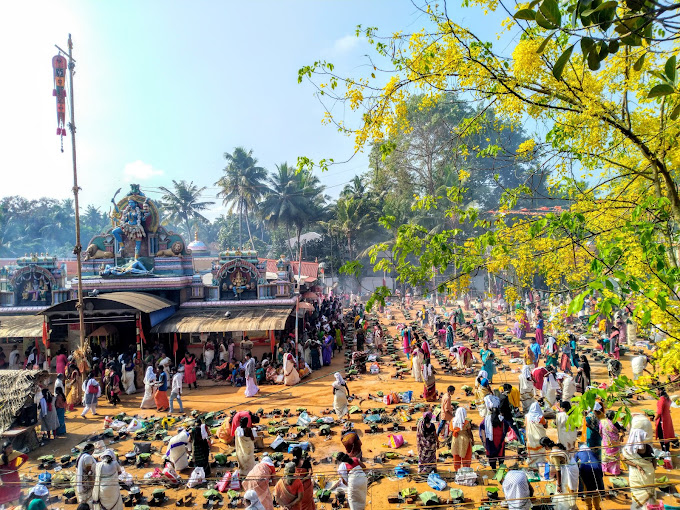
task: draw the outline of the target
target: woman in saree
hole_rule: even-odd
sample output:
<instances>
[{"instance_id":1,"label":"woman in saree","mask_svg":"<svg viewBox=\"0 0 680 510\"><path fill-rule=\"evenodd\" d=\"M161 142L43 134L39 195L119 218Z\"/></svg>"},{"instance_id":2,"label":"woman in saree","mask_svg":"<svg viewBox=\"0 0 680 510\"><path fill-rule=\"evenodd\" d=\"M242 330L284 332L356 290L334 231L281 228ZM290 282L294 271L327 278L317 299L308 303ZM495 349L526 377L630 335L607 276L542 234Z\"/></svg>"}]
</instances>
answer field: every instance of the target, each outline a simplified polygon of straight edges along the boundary
<instances>
[{"instance_id":1,"label":"woman in saree","mask_svg":"<svg viewBox=\"0 0 680 510\"><path fill-rule=\"evenodd\" d=\"M265 510L274 510L272 496L269 487L272 483L276 469L274 463L268 456L264 456L261 461L257 464L253 468L243 481L242 483L244 491L254 491L259 499L260 502Z\"/></svg>"},{"instance_id":2,"label":"woman in saree","mask_svg":"<svg viewBox=\"0 0 680 510\"><path fill-rule=\"evenodd\" d=\"M455 339L455 333L453 325L450 322L447 326L446 331L446 347L450 349L451 348L453 347Z\"/></svg>"},{"instance_id":3,"label":"woman in saree","mask_svg":"<svg viewBox=\"0 0 680 510\"><path fill-rule=\"evenodd\" d=\"M192 383L195 389L197 388L196 367L196 358L190 351L186 351L184 358L180 362L184 367L184 373L183 382L187 384L191 388ZM233 346L233 342L230 346Z\"/></svg>"},{"instance_id":4,"label":"woman in saree","mask_svg":"<svg viewBox=\"0 0 680 510\"><path fill-rule=\"evenodd\" d=\"M347 384L340 373L338 372L334 373L335 380L332 384L334 398L334 402L333 406L338 420L344 420L346 415L348 414L348 402L349 392Z\"/></svg>"},{"instance_id":5,"label":"woman in saree","mask_svg":"<svg viewBox=\"0 0 680 510\"><path fill-rule=\"evenodd\" d=\"M491 320L488 320L486 324L485 332L486 338L486 342L489 343L493 342L495 329L493 324Z\"/></svg>"},{"instance_id":6,"label":"woman in saree","mask_svg":"<svg viewBox=\"0 0 680 510\"><path fill-rule=\"evenodd\" d=\"M480 351L480 355L482 363L482 368L487 374L487 378L491 384L493 382L493 377L496 372L496 368L494 362L495 356L492 350L489 349L489 344L485 343L483 348Z\"/></svg>"},{"instance_id":7,"label":"woman in saree","mask_svg":"<svg viewBox=\"0 0 680 510\"><path fill-rule=\"evenodd\" d=\"M616 413L610 410L600 422L600 433L602 437L602 444L603 448L602 455L602 467L604 474L616 476L620 475L620 442L622 438L622 432L613 421Z\"/></svg>"},{"instance_id":8,"label":"woman in saree","mask_svg":"<svg viewBox=\"0 0 680 510\"><path fill-rule=\"evenodd\" d=\"M124 507L120 492L120 487L118 477L121 471L114 452L110 448L103 453L101 461L97 465L95 471L95 482L92 495L95 510L123 510Z\"/></svg>"},{"instance_id":9,"label":"woman in saree","mask_svg":"<svg viewBox=\"0 0 680 510\"><path fill-rule=\"evenodd\" d=\"M601 453L602 437L600 433L600 421L604 416L602 404L599 402L595 402L592 411L587 414L585 418L586 436L586 444L593 452L598 459L601 460Z\"/></svg>"},{"instance_id":10,"label":"woman in saree","mask_svg":"<svg viewBox=\"0 0 680 510\"><path fill-rule=\"evenodd\" d=\"M155 408L156 406L154 398L154 390L156 379L156 375L153 366L148 366L143 380L145 388L145 392L142 401L140 405L140 409L148 409Z\"/></svg>"},{"instance_id":11,"label":"woman in saree","mask_svg":"<svg viewBox=\"0 0 680 510\"><path fill-rule=\"evenodd\" d=\"M331 362L333 351L333 340L332 335L328 334L323 338L322 360L323 366L327 366L331 364Z\"/></svg>"},{"instance_id":12,"label":"woman in saree","mask_svg":"<svg viewBox=\"0 0 680 510\"><path fill-rule=\"evenodd\" d=\"M122 376L122 383L125 393L128 395L132 394L136 392L135 379L135 368L134 359L130 357L123 365Z\"/></svg>"},{"instance_id":13,"label":"woman in saree","mask_svg":"<svg viewBox=\"0 0 680 510\"><path fill-rule=\"evenodd\" d=\"M622 459L629 467L629 484L632 501L631 510L644 510L648 504L656 504L655 460L652 446L648 443L652 438L647 432L641 428L632 428L630 432L626 445L622 448ZM635 427L635 422L631 425Z\"/></svg>"},{"instance_id":14,"label":"woman in saree","mask_svg":"<svg viewBox=\"0 0 680 510\"><path fill-rule=\"evenodd\" d=\"M423 369L424 389L423 396L426 401L431 402L438 400L438 393L436 389L436 381L433 368L430 362L426 359L423 365Z\"/></svg>"},{"instance_id":15,"label":"woman in saree","mask_svg":"<svg viewBox=\"0 0 680 510\"><path fill-rule=\"evenodd\" d=\"M71 360L67 368L66 381L67 400L68 410L73 411L76 406L82 405L82 400L83 396L82 389L82 376L75 361Z\"/></svg>"},{"instance_id":16,"label":"woman in saree","mask_svg":"<svg viewBox=\"0 0 680 510\"><path fill-rule=\"evenodd\" d=\"M660 445L663 451L668 452L670 451L670 442L675 439L674 428L670 411L671 401L664 387L660 386L657 390L658 401L657 402L657 409L655 419L655 426L656 438L660 440Z\"/></svg>"},{"instance_id":17,"label":"woman in saree","mask_svg":"<svg viewBox=\"0 0 680 510\"><path fill-rule=\"evenodd\" d=\"M301 510L301 504L304 494L304 489L302 481L295 476L296 466L294 462L290 462L285 465L284 471L284 475L277 483L274 491L278 505L282 506L288 510Z\"/></svg>"},{"instance_id":18,"label":"woman in saree","mask_svg":"<svg viewBox=\"0 0 680 510\"><path fill-rule=\"evenodd\" d=\"M365 510L366 506L367 489L368 481L366 476L363 470L366 466L358 459L341 452L337 454L339 480L333 485L333 489L341 483L347 485L347 497L350 510Z\"/></svg>"},{"instance_id":19,"label":"woman in saree","mask_svg":"<svg viewBox=\"0 0 680 510\"><path fill-rule=\"evenodd\" d=\"M525 430L528 459L527 461L530 466L545 462L545 450L541 444L541 439L547 436L546 431L546 421L543 415L543 412L538 403L534 402L530 407L529 411L525 416Z\"/></svg>"},{"instance_id":20,"label":"woman in saree","mask_svg":"<svg viewBox=\"0 0 680 510\"><path fill-rule=\"evenodd\" d=\"M462 467L470 467L471 463L472 447L474 444L474 438L471 429L471 422L467 418L467 410L463 407L458 407L452 422L452 429L451 452L453 456L454 468L456 471Z\"/></svg>"},{"instance_id":21,"label":"woman in saree","mask_svg":"<svg viewBox=\"0 0 680 510\"><path fill-rule=\"evenodd\" d=\"M557 494L553 498L553 502L557 508L573 510L577 510L577 496L579 481L579 469L573 458L568 452L566 447L560 443L554 443L549 437L544 437L541 441L542 446L546 449L549 463L551 469L554 473L556 481Z\"/></svg>"},{"instance_id":22,"label":"woman in saree","mask_svg":"<svg viewBox=\"0 0 680 510\"><path fill-rule=\"evenodd\" d=\"M418 460L418 473L423 474L427 474L436 470L436 452L438 444L438 439L435 426L432 421L434 417L430 411L424 413L417 425L417 438Z\"/></svg>"},{"instance_id":23,"label":"woman in saree","mask_svg":"<svg viewBox=\"0 0 680 510\"><path fill-rule=\"evenodd\" d=\"M206 425L202 423L201 419L195 419L195 425L191 431L192 447L192 451L194 466L203 468L207 478L211 473L210 462L209 456L210 452L209 432Z\"/></svg>"},{"instance_id":24,"label":"woman in saree","mask_svg":"<svg viewBox=\"0 0 680 510\"><path fill-rule=\"evenodd\" d=\"M293 460L296 466L295 475L302 481L303 489L303 496L300 505L300 510L315 510L314 493L314 484L312 480L312 464L308 457L303 457L303 451L301 447L294 447L292 452Z\"/></svg>"},{"instance_id":25,"label":"woman in saree","mask_svg":"<svg viewBox=\"0 0 680 510\"><path fill-rule=\"evenodd\" d=\"M2 446L2 453L0 457L0 505L10 506L9 503L17 501L21 498L21 489L22 485L18 471L19 467L25 463L28 459L28 455L13 451L11 440L5 440Z\"/></svg>"},{"instance_id":26,"label":"woman in saree","mask_svg":"<svg viewBox=\"0 0 680 510\"><path fill-rule=\"evenodd\" d=\"M411 372L415 382L423 382L423 368L424 356L422 350L416 346L412 353L412 370Z\"/></svg>"},{"instance_id":27,"label":"woman in saree","mask_svg":"<svg viewBox=\"0 0 680 510\"><path fill-rule=\"evenodd\" d=\"M235 431L234 437L235 441L235 450L239 468L239 473L242 478L246 476L251 471L255 465L254 448L254 443L255 433L249 425L249 421L247 417L242 417L239 422L239 426Z\"/></svg>"},{"instance_id":28,"label":"woman in saree","mask_svg":"<svg viewBox=\"0 0 680 510\"><path fill-rule=\"evenodd\" d=\"M576 386L577 391L580 391L583 395L591 383L591 371L589 363L585 355L581 355L579 359L579 365L576 376L575 380Z\"/></svg>"},{"instance_id":29,"label":"woman in saree","mask_svg":"<svg viewBox=\"0 0 680 510\"><path fill-rule=\"evenodd\" d=\"M558 349L557 343L554 337L550 336L546 342L545 351L546 359L545 363L546 367L557 367Z\"/></svg>"},{"instance_id":30,"label":"woman in saree","mask_svg":"<svg viewBox=\"0 0 680 510\"><path fill-rule=\"evenodd\" d=\"M544 342L544 320L542 316L540 316L537 321L535 332L535 338L538 344L542 346Z\"/></svg>"},{"instance_id":31,"label":"woman in saree","mask_svg":"<svg viewBox=\"0 0 680 510\"><path fill-rule=\"evenodd\" d=\"M480 418L485 419L487 412L484 400L485 397L492 394L491 386L487 376L487 372L484 370L480 370L476 379L474 388L475 396L475 402Z\"/></svg>"},{"instance_id":32,"label":"woman in saree","mask_svg":"<svg viewBox=\"0 0 680 510\"><path fill-rule=\"evenodd\" d=\"M410 328L406 327L402 330L403 346L403 350L406 355L407 359L410 359L412 334L411 333Z\"/></svg>"},{"instance_id":33,"label":"woman in saree","mask_svg":"<svg viewBox=\"0 0 680 510\"><path fill-rule=\"evenodd\" d=\"M531 404L535 402L534 391L534 387L532 375L532 371L530 366L524 365L521 370L519 376L519 390L523 413L527 413L531 405Z\"/></svg>"},{"instance_id":34,"label":"woman in saree","mask_svg":"<svg viewBox=\"0 0 680 510\"><path fill-rule=\"evenodd\" d=\"M300 379L299 374L295 366L293 355L291 353L287 353L284 358L283 367L284 385L289 386L295 385L299 383Z\"/></svg>"}]
</instances>

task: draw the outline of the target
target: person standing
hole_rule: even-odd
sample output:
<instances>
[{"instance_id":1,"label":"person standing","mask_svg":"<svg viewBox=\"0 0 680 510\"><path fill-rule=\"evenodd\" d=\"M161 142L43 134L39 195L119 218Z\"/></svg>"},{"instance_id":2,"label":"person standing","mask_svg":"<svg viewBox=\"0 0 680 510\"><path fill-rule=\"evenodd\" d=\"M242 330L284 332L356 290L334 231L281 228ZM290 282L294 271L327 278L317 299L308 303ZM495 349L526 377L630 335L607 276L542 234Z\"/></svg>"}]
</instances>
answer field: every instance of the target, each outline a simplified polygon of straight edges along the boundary
<instances>
[{"instance_id":1,"label":"person standing","mask_svg":"<svg viewBox=\"0 0 680 510\"><path fill-rule=\"evenodd\" d=\"M543 437L546 437L546 421L541 408L537 402L534 402L525 416L525 429L528 458L527 463L532 466L545 461L545 451L540 442Z\"/></svg>"},{"instance_id":2,"label":"person standing","mask_svg":"<svg viewBox=\"0 0 680 510\"><path fill-rule=\"evenodd\" d=\"M521 370L519 376L519 390L523 413L527 413L531 405L535 402L534 393L534 387L531 366L527 365L524 365Z\"/></svg>"},{"instance_id":3,"label":"person standing","mask_svg":"<svg viewBox=\"0 0 680 510\"><path fill-rule=\"evenodd\" d=\"M589 363L585 355L581 355L579 359L579 366L575 380L577 392L579 390L582 394L586 392L588 387L591 383L591 371Z\"/></svg>"},{"instance_id":4,"label":"person standing","mask_svg":"<svg viewBox=\"0 0 680 510\"><path fill-rule=\"evenodd\" d=\"M75 484L76 496L78 503L92 504L92 494L94 485L96 462L92 455L95 446L91 443L87 443L78 457L75 464L76 468L76 477Z\"/></svg>"},{"instance_id":5,"label":"person standing","mask_svg":"<svg viewBox=\"0 0 680 510\"><path fill-rule=\"evenodd\" d=\"M489 348L489 344L485 342L483 349L481 349L480 354L481 359L482 363L482 368L487 374L487 378L489 381L489 383L493 383L493 377L496 373L496 369L494 361L495 357L493 351Z\"/></svg>"},{"instance_id":6,"label":"person standing","mask_svg":"<svg viewBox=\"0 0 680 510\"><path fill-rule=\"evenodd\" d=\"M256 383L256 363L251 354L248 350L245 355L245 359L244 370L246 382L245 397L254 397L258 393L259 389Z\"/></svg>"},{"instance_id":7,"label":"person standing","mask_svg":"<svg viewBox=\"0 0 680 510\"><path fill-rule=\"evenodd\" d=\"M152 365L148 365L147 369L143 380L145 388L145 392L142 401L140 405L140 409L149 409L155 407L154 398L153 393L156 380L156 375Z\"/></svg>"},{"instance_id":8,"label":"person standing","mask_svg":"<svg viewBox=\"0 0 680 510\"><path fill-rule=\"evenodd\" d=\"M157 411L161 412L165 412L169 411L169 404L167 392L168 386L168 376L164 369L159 366L156 373L157 377L156 385L156 391L154 395L154 402L155 402Z\"/></svg>"},{"instance_id":9,"label":"person standing","mask_svg":"<svg viewBox=\"0 0 680 510\"><path fill-rule=\"evenodd\" d=\"M570 401L562 401L560 404L560 412L557 413L555 420L557 428L558 442L566 447L568 451L574 451L576 447L576 443L578 438L578 430L575 430L569 423L569 418L568 413L570 412L571 406Z\"/></svg>"},{"instance_id":10,"label":"person standing","mask_svg":"<svg viewBox=\"0 0 680 510\"><path fill-rule=\"evenodd\" d=\"M97 463L95 474L95 481L92 495L94 506L94 510L123 510L124 507L120 492L120 488L118 476L122 471L117 461L115 453L111 449L107 449L102 456L102 460Z\"/></svg>"},{"instance_id":11,"label":"person standing","mask_svg":"<svg viewBox=\"0 0 680 510\"><path fill-rule=\"evenodd\" d=\"M123 365L122 370L122 384L127 396L136 392L135 379L135 365L133 357L129 357Z\"/></svg>"},{"instance_id":12,"label":"person standing","mask_svg":"<svg viewBox=\"0 0 680 510\"><path fill-rule=\"evenodd\" d=\"M452 422L452 433L451 452L453 456L454 468L456 471L462 467L470 467L471 462L472 448L474 444L474 438L471 429L471 422L467 418L467 410L461 406L456 409L455 417Z\"/></svg>"},{"instance_id":13,"label":"person standing","mask_svg":"<svg viewBox=\"0 0 680 510\"><path fill-rule=\"evenodd\" d=\"M436 451L438 444L438 440L436 430L432 422L433 414L428 411L423 414L422 418L418 421L417 428L418 467L418 473L427 474L436 470Z\"/></svg>"},{"instance_id":14,"label":"person standing","mask_svg":"<svg viewBox=\"0 0 680 510\"><path fill-rule=\"evenodd\" d=\"M215 352L215 348L213 343L211 339L207 339L209 340L205 343L203 355L206 373L207 376L210 376L212 363L214 359Z\"/></svg>"},{"instance_id":15,"label":"person standing","mask_svg":"<svg viewBox=\"0 0 680 510\"><path fill-rule=\"evenodd\" d=\"M66 352L63 347L58 350L55 360L56 364L56 370L57 374L65 375L68 362L68 358L67 357Z\"/></svg>"},{"instance_id":16,"label":"person standing","mask_svg":"<svg viewBox=\"0 0 680 510\"><path fill-rule=\"evenodd\" d=\"M488 395L485 399L485 404L487 408L487 414L479 429L480 438L485 448L486 452L491 467L494 471L498 464L503 464L505 457L505 437L509 428L508 424L505 420L501 419L499 411L500 402L499 398L494 395Z\"/></svg>"},{"instance_id":17,"label":"person standing","mask_svg":"<svg viewBox=\"0 0 680 510\"><path fill-rule=\"evenodd\" d=\"M345 420L345 417L348 413L348 398L350 394L348 388L347 384L340 373L338 372L334 373L335 380L332 384L334 399L333 407L338 420Z\"/></svg>"},{"instance_id":18,"label":"person standing","mask_svg":"<svg viewBox=\"0 0 680 510\"><path fill-rule=\"evenodd\" d=\"M9 356L9 368L12 370L17 370L21 368L20 359L21 355L17 345L15 345Z\"/></svg>"},{"instance_id":19,"label":"person standing","mask_svg":"<svg viewBox=\"0 0 680 510\"><path fill-rule=\"evenodd\" d=\"M600 431L600 419L604 416L602 404L599 402L595 402L592 411L588 413L585 419L586 431L586 441L587 445L595 455L600 462L602 455L601 449L602 439Z\"/></svg>"},{"instance_id":20,"label":"person standing","mask_svg":"<svg viewBox=\"0 0 680 510\"><path fill-rule=\"evenodd\" d=\"M423 365L423 369L424 389L423 396L427 402L435 402L438 398L438 393L436 389L436 380L434 370L429 360L426 358Z\"/></svg>"},{"instance_id":21,"label":"person standing","mask_svg":"<svg viewBox=\"0 0 680 510\"><path fill-rule=\"evenodd\" d=\"M209 458L210 450L209 433L206 425L199 418L195 420L195 425L191 432L193 458L195 467L203 467L207 478L211 473Z\"/></svg>"},{"instance_id":22,"label":"person standing","mask_svg":"<svg viewBox=\"0 0 680 510\"><path fill-rule=\"evenodd\" d=\"M657 390L658 399L655 420L655 428L656 438L660 441L661 447L664 452L670 452L670 442L675 439L674 428L670 411L671 401L664 387L660 386Z\"/></svg>"},{"instance_id":23,"label":"person standing","mask_svg":"<svg viewBox=\"0 0 680 510\"><path fill-rule=\"evenodd\" d=\"M64 392L63 387L57 387L55 392L54 403L58 420L59 425L55 432L55 435L60 435L62 436L66 434L65 416L66 406L66 398Z\"/></svg>"},{"instance_id":24,"label":"person standing","mask_svg":"<svg viewBox=\"0 0 680 510\"><path fill-rule=\"evenodd\" d=\"M291 353L287 353L284 358L283 364L284 380L284 385L289 386L295 385L299 383L300 379L299 374L295 366L294 358Z\"/></svg>"},{"instance_id":25,"label":"person standing","mask_svg":"<svg viewBox=\"0 0 680 510\"><path fill-rule=\"evenodd\" d=\"M96 410L98 399L101 395L101 388L99 384L96 380L93 372L91 372L88 378L83 384L83 388L85 403L81 416L85 418L88 410L91 410L91 415L96 416L97 415Z\"/></svg>"},{"instance_id":26,"label":"person standing","mask_svg":"<svg viewBox=\"0 0 680 510\"><path fill-rule=\"evenodd\" d=\"M184 383L185 381L190 389L193 383L195 389L197 388L196 375L196 358L191 352L187 351L184 357L181 361L181 363L184 367Z\"/></svg>"},{"instance_id":27,"label":"person standing","mask_svg":"<svg viewBox=\"0 0 680 510\"><path fill-rule=\"evenodd\" d=\"M579 469L579 492L585 500L586 504L587 510L600 510L601 506L601 494L604 490L603 474L600 462L597 457L587 445L582 444L574 457Z\"/></svg>"},{"instance_id":28,"label":"person standing","mask_svg":"<svg viewBox=\"0 0 680 510\"><path fill-rule=\"evenodd\" d=\"M441 401L439 421L437 432L438 437L441 433L445 424L448 425L448 432L451 433L451 421L454 416L454 412L452 404L452 396L455 391L455 386L449 385L446 392L443 393Z\"/></svg>"},{"instance_id":29,"label":"person standing","mask_svg":"<svg viewBox=\"0 0 680 510\"><path fill-rule=\"evenodd\" d=\"M255 465L254 448L254 439L256 434L248 424L248 419L244 417L240 419L239 427L236 430L234 435L235 441L235 449L238 462L240 477L245 477Z\"/></svg>"},{"instance_id":30,"label":"person standing","mask_svg":"<svg viewBox=\"0 0 680 510\"><path fill-rule=\"evenodd\" d=\"M17 501L21 498L21 489L22 485L18 470L28 459L28 455L13 451L11 441L7 440L2 445L2 453L0 456L0 505L11 506L7 504Z\"/></svg>"},{"instance_id":31,"label":"person standing","mask_svg":"<svg viewBox=\"0 0 680 510\"><path fill-rule=\"evenodd\" d=\"M513 388L509 383L504 383L502 388L503 390L499 398L499 412L508 427L513 430L519 441L521 441L521 435L519 429L515 423L514 416L514 410L518 407L514 404L519 402L512 402L511 396L513 393ZM519 401L518 391L516 397Z\"/></svg>"},{"instance_id":32,"label":"person standing","mask_svg":"<svg viewBox=\"0 0 680 510\"><path fill-rule=\"evenodd\" d=\"M296 466L295 474L302 481L303 487L303 496L300 502L300 510L315 510L314 491L314 484L312 481L312 465L308 457L304 457L302 448L298 446L299 447L294 447L292 452L293 460Z\"/></svg>"},{"instance_id":33,"label":"person standing","mask_svg":"<svg viewBox=\"0 0 680 510\"><path fill-rule=\"evenodd\" d=\"M175 400L179 403L179 412L184 413L183 405L181 397L182 393L183 381L183 369L181 368L178 370L173 369L173 373L171 391L169 403L169 412L171 415L174 411L173 405Z\"/></svg>"},{"instance_id":34,"label":"person standing","mask_svg":"<svg viewBox=\"0 0 680 510\"><path fill-rule=\"evenodd\" d=\"M602 443L603 449L601 457L603 473L609 475L616 476L620 475L620 448L619 444L621 440L622 431L614 421L616 413L610 409L600 421L600 433L602 437Z\"/></svg>"},{"instance_id":35,"label":"person standing","mask_svg":"<svg viewBox=\"0 0 680 510\"><path fill-rule=\"evenodd\" d=\"M411 363L412 361L412 368L411 372L415 382L423 382L423 369L424 355L422 351L418 345L413 349Z\"/></svg>"}]
</instances>

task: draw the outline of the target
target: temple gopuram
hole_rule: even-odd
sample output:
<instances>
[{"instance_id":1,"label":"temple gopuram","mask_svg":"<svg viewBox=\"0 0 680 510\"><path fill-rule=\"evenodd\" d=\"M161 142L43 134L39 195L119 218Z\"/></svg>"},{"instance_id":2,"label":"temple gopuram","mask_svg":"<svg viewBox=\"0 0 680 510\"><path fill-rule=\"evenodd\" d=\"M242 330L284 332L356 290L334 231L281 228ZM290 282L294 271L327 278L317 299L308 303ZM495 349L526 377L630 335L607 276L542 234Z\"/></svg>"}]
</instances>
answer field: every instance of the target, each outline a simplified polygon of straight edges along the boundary
<instances>
[{"instance_id":1,"label":"temple gopuram","mask_svg":"<svg viewBox=\"0 0 680 510\"><path fill-rule=\"evenodd\" d=\"M166 353L172 353L176 337L179 356L188 348L200 355L206 342L231 338L237 346L246 337L255 344L254 354L270 351L283 333L294 328L297 302L303 294L318 290L319 264L314 262L292 262L283 257L276 259L259 258L255 250L227 250L212 258L208 271L195 270L194 255L181 235L161 225L162 212L156 202L145 195L137 184L132 184L128 193L118 200L112 198L111 227L89 241L82 258L82 281L86 338L95 353L103 348L119 351L133 347L143 353L158 344L164 345ZM54 256L30 255L0 269L0 346L7 355L12 348L2 344L21 344L22 351L35 344L49 359L62 344L69 351L78 347L80 342L79 318L77 307L77 278L68 279L63 264ZM196 255L206 261L210 250L196 237L190 245L198 249ZM312 307L305 303L297 311L301 318Z\"/></svg>"}]
</instances>

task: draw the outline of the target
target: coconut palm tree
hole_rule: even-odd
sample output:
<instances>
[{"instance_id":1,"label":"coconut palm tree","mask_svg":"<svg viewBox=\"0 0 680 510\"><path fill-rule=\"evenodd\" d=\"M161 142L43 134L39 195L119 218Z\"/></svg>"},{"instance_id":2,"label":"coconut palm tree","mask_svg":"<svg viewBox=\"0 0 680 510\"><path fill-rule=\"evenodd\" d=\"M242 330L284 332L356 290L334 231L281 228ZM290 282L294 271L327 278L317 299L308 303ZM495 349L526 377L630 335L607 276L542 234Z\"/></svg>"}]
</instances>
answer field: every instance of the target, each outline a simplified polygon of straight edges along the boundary
<instances>
[{"instance_id":1,"label":"coconut palm tree","mask_svg":"<svg viewBox=\"0 0 680 510\"><path fill-rule=\"evenodd\" d=\"M361 198L347 197L340 197L335 206L335 217L332 221L332 229L337 232L341 233L347 242L348 255L350 260L354 260L354 254L353 247L359 234L366 236L371 231L375 225L376 212L365 199Z\"/></svg>"},{"instance_id":2,"label":"coconut palm tree","mask_svg":"<svg viewBox=\"0 0 680 510\"><path fill-rule=\"evenodd\" d=\"M187 241L192 239L191 222L208 222L208 220L200 213L215 203L211 201L200 201L201 194L205 191L206 187L199 187L194 184L193 181L188 183L184 180L178 181L173 180L173 190L161 186L160 188L164 193L161 199L165 214L164 220L177 225L181 225L186 229Z\"/></svg>"},{"instance_id":3,"label":"coconut palm tree","mask_svg":"<svg viewBox=\"0 0 680 510\"><path fill-rule=\"evenodd\" d=\"M229 207L229 213L239 212L239 243L242 244L241 235L241 225L244 215L251 245L254 249L253 241L248 218L249 211L257 212L258 202L266 194L267 190L265 183L267 172L263 167L257 166L257 159L252 156L252 150L247 150L242 147L236 147L232 154L227 153L223 154L228 164L223 170L225 174L214 184L222 189L216 196L223 198L223 204Z\"/></svg>"},{"instance_id":4,"label":"coconut palm tree","mask_svg":"<svg viewBox=\"0 0 680 510\"><path fill-rule=\"evenodd\" d=\"M277 172L271 175L268 180L270 189L260 205L260 215L273 227L284 226L289 234L291 228L295 230L298 247L300 244L300 237L304 228L322 219L325 209L326 198L323 194L324 187L320 185L319 179L309 172L297 172L285 163L277 166ZM289 244L291 259L293 258L292 248Z\"/></svg>"}]
</instances>

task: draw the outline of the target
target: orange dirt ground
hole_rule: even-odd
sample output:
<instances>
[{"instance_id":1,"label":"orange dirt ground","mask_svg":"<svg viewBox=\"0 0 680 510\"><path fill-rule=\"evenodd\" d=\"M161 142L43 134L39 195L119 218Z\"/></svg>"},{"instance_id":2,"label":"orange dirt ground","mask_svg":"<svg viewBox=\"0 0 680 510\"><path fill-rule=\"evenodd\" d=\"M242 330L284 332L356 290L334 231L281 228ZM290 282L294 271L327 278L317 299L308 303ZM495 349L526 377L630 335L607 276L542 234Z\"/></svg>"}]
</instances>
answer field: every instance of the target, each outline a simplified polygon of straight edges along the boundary
<instances>
[{"instance_id":1,"label":"orange dirt ground","mask_svg":"<svg viewBox=\"0 0 680 510\"><path fill-rule=\"evenodd\" d=\"M202 412L236 409L254 411L261 407L267 412L273 409L305 407L309 413L318 416L325 409L332 409L332 384L334 371L343 371L344 356L336 355L331 365L315 372L296 387L262 385L258 396L249 400L244 397L244 388L215 385L206 381L196 390L185 390L183 398L186 413L195 410ZM27 488L34 484L39 473L37 457L51 453L57 460L62 455L71 453L71 449L92 434L102 431L104 416L124 412L131 416L150 417L158 414L149 410L139 410L142 393L129 396L121 395L123 403L114 409L104 398L99 398L98 417L80 418L80 409L66 415L67 437L51 441L30 454L30 462L20 469ZM416 487L419 493L430 489L426 483L409 479L395 480L392 472L399 460L392 460L383 465L373 463L374 456L389 450L381 444L386 442L387 431L380 434L362 434L363 452L369 469L382 469L387 477L369 487L367 509L414 507L387 503L388 496L408 487ZM379 375L367 374L347 383L351 393L361 399L380 391L414 391L414 403L421 402L422 384L414 382L409 373L402 381L392 378L396 368L386 362ZM450 383L457 388L452 399L469 408L472 397L466 397L460 388L466 384L472 386L479 365L475 365L475 374L467 376L437 374L437 389L442 393ZM334 452L343 450L339 440L339 426L335 426L330 440L317 435L310 440L314 446L313 459L320 459ZM478 508L486 494L485 487L462 487L450 482L448 488L438 494L445 502L449 488L462 488L467 502L462 508ZM417 456L415 431L411 431L411 425L415 426L419 413L407 424L407 431L402 432L407 443L396 451L406 456L412 451ZM151 466L142 469L126 468L139 480L156 466L162 467L161 454L153 454ZM603 363L591 361L592 379L600 383L608 380L606 368ZM494 379L494 388L506 381L517 386L517 373L499 371ZM336 465L320 463L314 466L315 474L335 479ZM608 510L630 508L630 499L603 500L603 507ZM479 470L482 476L488 476L488 485L498 486L491 469L482 466L473 459L472 467ZM656 401L648 397L634 405L633 412L639 412L643 409L656 409ZM121 455L132 450L132 439L110 444ZM657 476L667 475L672 483L680 483L680 472L657 468ZM168 490L166 507L174 507L174 502L188 490L184 489L178 491ZM215 440L211 453L232 452L233 448ZM355 414L350 417L357 430L364 431L369 427L361 423L361 414ZM438 465L438 472L446 477L452 466L450 459ZM389 407L367 398L361 405L362 410L375 407ZM196 489L194 507L203 504L202 492L206 489ZM622 358L625 374L630 376L630 355ZM518 370L521 365L507 364L507 358L497 348L496 353L510 368ZM480 421L477 411L469 411L468 416L476 426ZM274 438L266 433L266 417L263 421L266 448ZM543 494L545 481L534 484L537 495ZM680 423L680 410L672 408L674 423ZM403 322L403 315L394 307L395 318L392 322ZM141 479L142 492L149 497L153 488L145 487ZM556 430L550 421L549 436L556 440ZM674 505L680 504L672 497L666 497L664 503ZM53 507L74 509L59 500ZM317 508L331 509L331 503L318 503ZM496 325L501 335L507 330L506 324ZM164 453L164 445L159 441L154 441L156 448ZM411 313L413 321L420 304L416 303ZM213 471L213 477L221 477L225 469L217 469L218 475ZM383 314L379 316L384 327L388 323ZM395 326L389 326L389 334L396 335ZM180 474L187 481L190 469ZM61 495L61 490L54 489L52 495ZM439 363L433 358L433 366L437 369ZM289 421L294 425L297 418L293 416ZM585 508L585 504L579 500L579 508ZM605 476L605 486L612 486ZM476 445L480 441L475 430ZM395 341L395 345L401 348L401 342ZM417 472L417 466L413 466L412 473ZM356 399L350 406L358 404Z\"/></svg>"}]
</instances>

